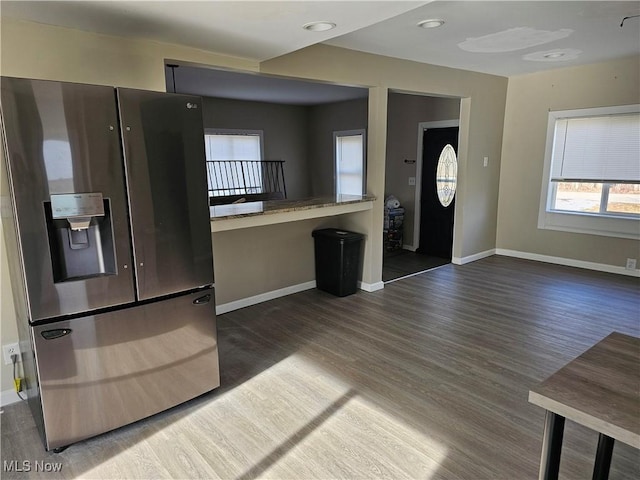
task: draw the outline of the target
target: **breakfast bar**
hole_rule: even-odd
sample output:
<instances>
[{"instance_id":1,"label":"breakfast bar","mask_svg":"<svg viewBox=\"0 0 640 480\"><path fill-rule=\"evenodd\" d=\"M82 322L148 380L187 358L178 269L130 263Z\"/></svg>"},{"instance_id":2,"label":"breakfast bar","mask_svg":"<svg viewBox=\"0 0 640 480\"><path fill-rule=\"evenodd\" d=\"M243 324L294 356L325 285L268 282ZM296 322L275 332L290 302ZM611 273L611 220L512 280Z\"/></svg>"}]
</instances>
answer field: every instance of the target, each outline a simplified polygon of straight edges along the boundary
<instances>
[{"instance_id":1,"label":"breakfast bar","mask_svg":"<svg viewBox=\"0 0 640 480\"><path fill-rule=\"evenodd\" d=\"M277 297L315 288L314 240L311 233L315 230L325 228L338 228L363 234L370 240L364 242L364 256L361 289L369 291L379 287L370 280L371 260L367 256L371 251L370 229L376 198L370 195L332 195L312 198L242 202L210 207L210 227L215 258L216 312L220 314Z\"/></svg>"},{"instance_id":2,"label":"breakfast bar","mask_svg":"<svg viewBox=\"0 0 640 480\"><path fill-rule=\"evenodd\" d=\"M371 209L375 197L370 195L335 195L293 200L274 200L254 202L245 202L214 206L210 206L211 231L216 232L275 224L352 213Z\"/></svg>"}]
</instances>

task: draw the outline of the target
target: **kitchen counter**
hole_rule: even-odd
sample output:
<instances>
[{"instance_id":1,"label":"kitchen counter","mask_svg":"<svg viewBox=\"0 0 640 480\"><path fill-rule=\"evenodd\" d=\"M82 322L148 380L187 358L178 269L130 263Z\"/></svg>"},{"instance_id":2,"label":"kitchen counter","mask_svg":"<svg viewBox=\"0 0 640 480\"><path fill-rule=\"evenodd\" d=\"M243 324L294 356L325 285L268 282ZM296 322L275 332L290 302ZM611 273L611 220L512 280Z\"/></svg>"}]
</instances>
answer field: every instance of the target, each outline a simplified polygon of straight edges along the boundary
<instances>
[{"instance_id":1,"label":"kitchen counter","mask_svg":"<svg viewBox=\"0 0 640 480\"><path fill-rule=\"evenodd\" d=\"M278 200L240 203L214 206L210 207L211 231L216 232L309 219L324 217L369 210L373 207L374 196L341 195L330 197L319 197L297 200Z\"/></svg>"}]
</instances>

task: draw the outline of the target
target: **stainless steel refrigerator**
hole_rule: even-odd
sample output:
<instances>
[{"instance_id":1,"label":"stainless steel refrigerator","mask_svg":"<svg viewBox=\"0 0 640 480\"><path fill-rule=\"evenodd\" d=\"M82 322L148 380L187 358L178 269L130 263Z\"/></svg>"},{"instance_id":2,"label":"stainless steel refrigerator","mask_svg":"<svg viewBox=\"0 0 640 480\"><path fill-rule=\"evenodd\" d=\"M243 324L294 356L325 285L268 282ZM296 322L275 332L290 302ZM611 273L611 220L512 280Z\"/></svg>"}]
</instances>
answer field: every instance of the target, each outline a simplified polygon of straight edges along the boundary
<instances>
[{"instance_id":1,"label":"stainless steel refrigerator","mask_svg":"<svg viewBox=\"0 0 640 480\"><path fill-rule=\"evenodd\" d=\"M201 100L197 97L101 86L2 77L0 81L5 171L3 217L28 400L47 449L56 449L144 418L217 388L219 381L213 281L213 267L205 166Z\"/></svg>"}]
</instances>

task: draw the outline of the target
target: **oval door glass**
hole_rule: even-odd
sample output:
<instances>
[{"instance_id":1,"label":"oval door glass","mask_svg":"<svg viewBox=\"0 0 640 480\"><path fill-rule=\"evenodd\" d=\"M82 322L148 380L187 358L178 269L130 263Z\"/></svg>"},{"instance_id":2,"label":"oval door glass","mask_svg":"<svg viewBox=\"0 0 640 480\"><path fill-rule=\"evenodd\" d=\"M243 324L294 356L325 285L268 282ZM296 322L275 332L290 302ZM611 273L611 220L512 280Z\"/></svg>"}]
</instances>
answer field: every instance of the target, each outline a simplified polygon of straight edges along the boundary
<instances>
[{"instance_id":1,"label":"oval door glass","mask_svg":"<svg viewBox=\"0 0 640 480\"><path fill-rule=\"evenodd\" d=\"M443 149L439 157L436 172L436 186L438 198L440 202L444 207L448 207L453 200L455 195L457 182L457 162L456 153L453 147L448 143Z\"/></svg>"}]
</instances>

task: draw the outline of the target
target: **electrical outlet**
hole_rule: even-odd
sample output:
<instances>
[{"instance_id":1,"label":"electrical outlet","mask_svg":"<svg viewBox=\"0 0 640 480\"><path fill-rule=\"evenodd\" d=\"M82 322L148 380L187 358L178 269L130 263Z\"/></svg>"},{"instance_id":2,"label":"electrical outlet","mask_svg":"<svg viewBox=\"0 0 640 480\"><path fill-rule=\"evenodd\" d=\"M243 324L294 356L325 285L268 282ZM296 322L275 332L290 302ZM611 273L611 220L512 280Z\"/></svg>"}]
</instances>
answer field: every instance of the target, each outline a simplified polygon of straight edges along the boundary
<instances>
[{"instance_id":1,"label":"electrical outlet","mask_svg":"<svg viewBox=\"0 0 640 480\"><path fill-rule=\"evenodd\" d=\"M408 182L409 186L415 186L416 184L416 177L409 177L409 181Z\"/></svg>"},{"instance_id":2,"label":"electrical outlet","mask_svg":"<svg viewBox=\"0 0 640 480\"><path fill-rule=\"evenodd\" d=\"M636 268L636 259L634 258L627 258L626 263L626 269L631 270L635 270Z\"/></svg>"},{"instance_id":3,"label":"electrical outlet","mask_svg":"<svg viewBox=\"0 0 640 480\"><path fill-rule=\"evenodd\" d=\"M486 167L488 166L489 157L485 156L483 159L483 166Z\"/></svg>"},{"instance_id":4,"label":"electrical outlet","mask_svg":"<svg viewBox=\"0 0 640 480\"><path fill-rule=\"evenodd\" d=\"M14 343L12 344L8 344L3 346L3 352L5 365L9 365L12 364L11 355L18 355L18 361L20 361L20 352L18 343Z\"/></svg>"}]
</instances>

